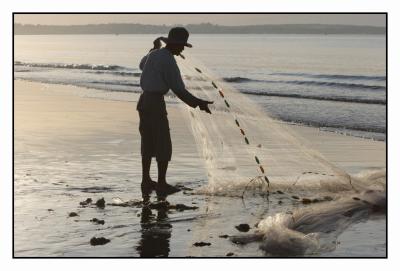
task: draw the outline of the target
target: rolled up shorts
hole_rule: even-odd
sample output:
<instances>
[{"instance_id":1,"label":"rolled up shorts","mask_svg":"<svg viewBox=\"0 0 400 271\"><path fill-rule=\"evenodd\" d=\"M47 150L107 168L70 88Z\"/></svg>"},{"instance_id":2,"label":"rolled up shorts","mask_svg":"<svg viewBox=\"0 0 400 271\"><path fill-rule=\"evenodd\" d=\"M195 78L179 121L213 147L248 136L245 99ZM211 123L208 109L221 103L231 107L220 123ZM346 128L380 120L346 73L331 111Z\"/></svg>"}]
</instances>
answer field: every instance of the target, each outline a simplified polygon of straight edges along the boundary
<instances>
[{"instance_id":1,"label":"rolled up shorts","mask_svg":"<svg viewBox=\"0 0 400 271\"><path fill-rule=\"evenodd\" d=\"M154 98L154 99L146 97L148 99L144 105L144 99L141 97L138 104L139 117L140 117L139 129L141 137L141 153L142 157L155 157L157 161L170 161L172 154L172 143L171 141L169 124L164 100L162 95L162 99ZM149 108L150 103L153 108ZM147 101L150 99L153 101Z\"/></svg>"}]
</instances>

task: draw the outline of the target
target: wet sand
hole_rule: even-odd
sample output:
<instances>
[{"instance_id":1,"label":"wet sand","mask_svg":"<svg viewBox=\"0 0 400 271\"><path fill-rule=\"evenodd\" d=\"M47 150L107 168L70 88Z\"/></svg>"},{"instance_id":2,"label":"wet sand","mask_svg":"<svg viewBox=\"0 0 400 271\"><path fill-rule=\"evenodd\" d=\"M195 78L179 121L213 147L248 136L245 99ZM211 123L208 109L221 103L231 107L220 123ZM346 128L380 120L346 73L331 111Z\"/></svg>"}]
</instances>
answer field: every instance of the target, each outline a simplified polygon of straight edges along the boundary
<instances>
[{"instance_id":1,"label":"wet sand","mask_svg":"<svg viewBox=\"0 0 400 271\"><path fill-rule=\"evenodd\" d=\"M141 178L140 149L140 138L138 128L138 115L135 108L136 102L111 101L103 99L80 97L71 93L83 93L87 91L76 87L15 81L14 127L15 163L14 197L15 203L15 256L46 256L103 257L107 256L134 257L170 256L174 257L199 256L221 257L231 253L235 256L265 256L256 243L245 246L236 245L221 236L238 234L235 224L248 223L252 229L263 213L253 213L245 207L240 199L193 194L189 190L167 197L171 204L183 204L199 209L189 210L112 206L113 198L141 200L139 186ZM339 135L308 127L290 126L306 139L329 160L353 174L364 169L383 168L386 164L386 143ZM206 184L206 174L203 162L197 151L195 141L178 105L172 104L168 108L173 148L173 156L167 176L170 183L183 185L190 189L195 189ZM352 225L342 236L336 250L319 256L386 256L386 245L385 220L380 219ZM284 205L269 206L269 212L285 211L298 205L292 201L283 199ZM94 205L79 205L89 197L95 201L103 197L106 202L105 208L99 208ZM104 237L110 240L106 245L90 246L90 240L94 237ZM93 218L104 220L104 224L92 222ZM156 178L156 168L153 163L152 176ZM74 211L78 216L69 216Z\"/></svg>"}]
</instances>

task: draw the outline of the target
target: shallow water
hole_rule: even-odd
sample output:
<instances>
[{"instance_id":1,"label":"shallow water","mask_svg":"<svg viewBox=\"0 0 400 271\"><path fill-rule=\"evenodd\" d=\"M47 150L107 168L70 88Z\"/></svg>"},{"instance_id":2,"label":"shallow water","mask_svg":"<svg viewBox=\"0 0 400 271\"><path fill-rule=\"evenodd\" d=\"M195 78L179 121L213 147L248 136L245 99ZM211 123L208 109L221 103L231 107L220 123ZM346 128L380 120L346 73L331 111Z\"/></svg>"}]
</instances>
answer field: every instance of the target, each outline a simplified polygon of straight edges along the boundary
<instances>
[{"instance_id":1,"label":"shallow water","mask_svg":"<svg viewBox=\"0 0 400 271\"><path fill-rule=\"evenodd\" d=\"M176 210L150 210L139 207L123 207L107 205L102 209L94 206L82 207L79 203L90 197L95 201L104 197L106 203L113 203L114 198L140 200L139 185L141 178L140 174L139 139L133 123L126 123L115 133L109 128L88 135L84 128L77 134L77 130L42 130L35 133L20 133L20 127L16 126L15 141L15 256L53 256L94 257L111 256L124 257L155 256L201 256L222 257L230 253L240 257L262 257L266 256L256 243L245 245L235 244L220 235L236 235L241 233L234 226L244 223L249 224L252 232L256 223L267 216L280 212L290 211L303 205L289 195L272 194L269 202L257 194L253 195L251 191L246 192L244 202L238 197L196 193L192 195L192 191L181 192L166 198L172 204L182 204L199 207L199 209L180 212ZM186 124L175 122L171 124L174 143L174 157L168 172L170 183L180 183L195 190L207 184L207 177L202 160L198 154L194 141ZM335 251L311 256L385 256L385 217L354 225L340 237ZM88 243L92 237L105 237L112 241L102 246L92 246ZM105 225L98 225L89 221L94 218L105 220ZM210 242L211 246L195 247L195 242ZM69 218L69 212L76 212L79 216ZM107 127L109 120L98 120ZM152 201L157 200L153 194ZM152 175L156 176L153 168Z\"/></svg>"},{"instance_id":2,"label":"shallow water","mask_svg":"<svg viewBox=\"0 0 400 271\"><path fill-rule=\"evenodd\" d=\"M23 134L16 133L15 173L15 256L140 256L137 246L144 242L156 247L155 243L146 239L148 225L157 224L157 211L150 214L141 208L128 208L107 205L103 210L94 206L82 207L79 203L89 198L96 200L104 197L106 203L112 203L115 196L124 199L141 199L140 189L141 169L139 155L134 151L140 144L132 132L133 127L129 127L118 134L107 133L94 136L73 136L74 132L50 136L45 132L36 138L25 139ZM160 220L173 226L166 229L171 235L158 245L164 246L162 256L174 255L185 256L187 252L180 254L185 245L174 243L190 240L191 233L181 227L191 228L190 221L200 215L200 211L171 211L165 214L159 214ZM204 173L196 170L198 161L195 157L188 157L186 152L181 155L177 155L169 170L169 175L173 183L183 182L187 186L195 188L204 182ZM184 203L191 206L201 205L202 200L197 197L190 197L180 194L167 199L172 203ZM89 241L93 236L110 238L112 242L104 246L91 247ZM105 220L105 225L96 225L89 221L94 218ZM77 212L79 216L69 218L69 212ZM142 222L143 216L147 217L148 222ZM189 222L179 222L185 218ZM180 147L174 148L179 153ZM174 238L179 233L179 238Z\"/></svg>"}]
</instances>

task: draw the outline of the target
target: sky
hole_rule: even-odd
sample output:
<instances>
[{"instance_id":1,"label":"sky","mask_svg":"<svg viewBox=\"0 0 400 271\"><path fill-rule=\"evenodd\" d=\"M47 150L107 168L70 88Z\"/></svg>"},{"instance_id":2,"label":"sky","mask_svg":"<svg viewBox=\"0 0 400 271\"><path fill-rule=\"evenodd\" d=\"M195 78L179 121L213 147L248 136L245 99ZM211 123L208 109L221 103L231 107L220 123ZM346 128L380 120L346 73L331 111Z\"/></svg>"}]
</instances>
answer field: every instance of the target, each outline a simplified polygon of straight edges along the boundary
<instances>
[{"instance_id":1,"label":"sky","mask_svg":"<svg viewBox=\"0 0 400 271\"><path fill-rule=\"evenodd\" d=\"M91 24L114 23L135 23L161 25L188 24L209 23L223 25L245 25L268 24L339 24L358 25L381 26L386 26L386 14L20 14L16 14L14 18L16 23L29 24L56 25L74 25Z\"/></svg>"}]
</instances>

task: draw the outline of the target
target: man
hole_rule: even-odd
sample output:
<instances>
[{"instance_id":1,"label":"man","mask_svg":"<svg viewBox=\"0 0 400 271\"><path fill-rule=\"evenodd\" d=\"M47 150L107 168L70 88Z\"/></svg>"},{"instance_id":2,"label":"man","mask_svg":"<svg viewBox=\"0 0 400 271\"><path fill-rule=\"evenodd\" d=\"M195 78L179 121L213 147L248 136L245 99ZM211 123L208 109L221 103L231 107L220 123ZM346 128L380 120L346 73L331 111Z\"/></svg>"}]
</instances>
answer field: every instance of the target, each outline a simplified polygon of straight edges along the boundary
<instances>
[{"instance_id":1,"label":"man","mask_svg":"<svg viewBox=\"0 0 400 271\"><path fill-rule=\"evenodd\" d=\"M142 179L141 188L143 194L147 194L155 189L158 195L166 195L181 191L177 188L166 183L166 173L172 153L172 147L164 95L171 89L177 97L190 106L194 108L199 106L200 110L211 113L208 107L212 102L202 100L194 96L187 91L181 77L180 71L175 60L174 55L178 56L184 49L184 47L193 47L187 42L189 35L188 31L181 27L171 28L167 38L162 37L158 38L154 41L154 46L146 56L141 61L139 66L142 71L140 82L141 87L143 91L138 102L137 109L139 112L140 120L139 129L141 136L142 174ZM158 183L151 180L149 171L152 157L156 157L158 168ZM160 39L166 43L166 47L160 49L161 45Z\"/></svg>"}]
</instances>

